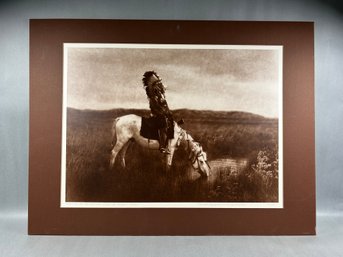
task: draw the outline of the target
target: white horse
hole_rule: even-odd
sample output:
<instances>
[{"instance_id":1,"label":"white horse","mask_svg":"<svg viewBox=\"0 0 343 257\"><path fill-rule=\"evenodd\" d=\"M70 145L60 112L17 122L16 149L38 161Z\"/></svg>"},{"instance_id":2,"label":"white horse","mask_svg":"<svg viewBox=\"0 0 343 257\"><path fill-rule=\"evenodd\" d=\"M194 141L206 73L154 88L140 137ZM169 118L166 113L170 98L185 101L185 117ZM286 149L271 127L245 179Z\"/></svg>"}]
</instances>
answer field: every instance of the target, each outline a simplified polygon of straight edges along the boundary
<instances>
[{"instance_id":1,"label":"white horse","mask_svg":"<svg viewBox=\"0 0 343 257\"><path fill-rule=\"evenodd\" d=\"M112 169L119 151L121 151L121 165L125 168L125 156L130 140L134 140L136 143L145 148L159 150L159 141L145 138L140 135L140 131L142 123L142 117L132 114L127 115L116 118L113 123L112 130L113 139L112 143L113 147L111 151L110 165L110 169ZM193 138L174 121L174 138L168 141L168 147L170 154L165 155L166 161L166 169L169 170L172 164L173 156L176 149L180 146L182 142L186 142L186 144L182 144L187 152L187 157L195 171L199 172L202 177L208 177L210 174L210 168L207 161L207 156L199 143L195 142Z\"/></svg>"}]
</instances>

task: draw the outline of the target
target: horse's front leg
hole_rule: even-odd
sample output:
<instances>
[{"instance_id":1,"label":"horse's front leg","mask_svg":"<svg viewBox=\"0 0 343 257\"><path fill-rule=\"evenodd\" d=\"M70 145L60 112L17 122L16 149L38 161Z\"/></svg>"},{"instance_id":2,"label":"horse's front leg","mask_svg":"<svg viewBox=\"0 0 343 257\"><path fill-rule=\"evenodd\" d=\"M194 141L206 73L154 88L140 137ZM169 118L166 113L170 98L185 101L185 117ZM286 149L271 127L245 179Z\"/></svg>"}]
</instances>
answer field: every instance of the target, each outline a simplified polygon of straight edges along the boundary
<instances>
[{"instance_id":1,"label":"horse's front leg","mask_svg":"<svg viewBox=\"0 0 343 257\"><path fill-rule=\"evenodd\" d=\"M170 150L170 154L167 154L166 157L166 165L165 169L167 174L170 173L171 167L172 165L173 157L175 150L174 148L170 148L172 149L168 149Z\"/></svg>"}]
</instances>

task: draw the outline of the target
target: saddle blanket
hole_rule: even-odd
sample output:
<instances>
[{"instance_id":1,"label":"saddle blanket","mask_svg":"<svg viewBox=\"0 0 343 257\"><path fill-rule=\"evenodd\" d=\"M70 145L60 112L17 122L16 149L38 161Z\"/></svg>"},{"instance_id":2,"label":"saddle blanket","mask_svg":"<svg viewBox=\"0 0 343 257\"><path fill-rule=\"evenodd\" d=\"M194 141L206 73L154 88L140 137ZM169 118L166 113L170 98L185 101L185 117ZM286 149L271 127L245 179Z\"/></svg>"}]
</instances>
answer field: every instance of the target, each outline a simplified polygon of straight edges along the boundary
<instances>
[{"instance_id":1,"label":"saddle blanket","mask_svg":"<svg viewBox=\"0 0 343 257\"><path fill-rule=\"evenodd\" d=\"M149 139L158 140L159 138L158 130L161 126L161 120L157 117L142 117L141 127L140 134L142 136ZM173 139L174 137L174 126L169 126L168 130L167 131L167 135L168 139Z\"/></svg>"}]
</instances>

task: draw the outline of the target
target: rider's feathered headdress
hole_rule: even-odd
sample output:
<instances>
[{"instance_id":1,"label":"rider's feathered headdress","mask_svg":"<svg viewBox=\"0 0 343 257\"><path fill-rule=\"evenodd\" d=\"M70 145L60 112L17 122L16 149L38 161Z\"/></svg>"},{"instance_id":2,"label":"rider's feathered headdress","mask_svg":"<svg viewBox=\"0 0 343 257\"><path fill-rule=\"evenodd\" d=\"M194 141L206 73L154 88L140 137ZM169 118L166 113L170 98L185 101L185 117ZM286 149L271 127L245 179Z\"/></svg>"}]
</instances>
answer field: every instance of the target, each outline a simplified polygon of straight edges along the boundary
<instances>
[{"instance_id":1,"label":"rider's feathered headdress","mask_svg":"<svg viewBox=\"0 0 343 257\"><path fill-rule=\"evenodd\" d=\"M146 71L143 75L143 80L142 78L143 84L143 86L146 87L148 83L149 78L154 75L158 78L159 78L159 77L155 71Z\"/></svg>"}]
</instances>

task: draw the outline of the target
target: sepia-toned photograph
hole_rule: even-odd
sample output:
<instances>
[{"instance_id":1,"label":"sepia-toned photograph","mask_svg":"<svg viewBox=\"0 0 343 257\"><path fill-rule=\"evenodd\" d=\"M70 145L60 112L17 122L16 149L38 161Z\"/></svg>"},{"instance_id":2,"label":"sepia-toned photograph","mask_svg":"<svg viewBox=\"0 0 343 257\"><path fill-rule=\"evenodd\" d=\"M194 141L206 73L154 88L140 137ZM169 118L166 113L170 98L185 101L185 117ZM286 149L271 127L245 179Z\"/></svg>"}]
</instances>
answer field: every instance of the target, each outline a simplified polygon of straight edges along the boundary
<instances>
[{"instance_id":1,"label":"sepia-toned photograph","mask_svg":"<svg viewBox=\"0 0 343 257\"><path fill-rule=\"evenodd\" d=\"M64 48L63 85L63 110L61 188L61 207L128 208L159 208L163 207L202 208L283 208L282 103L282 46L230 45L99 44L87 44L65 43Z\"/></svg>"}]
</instances>

